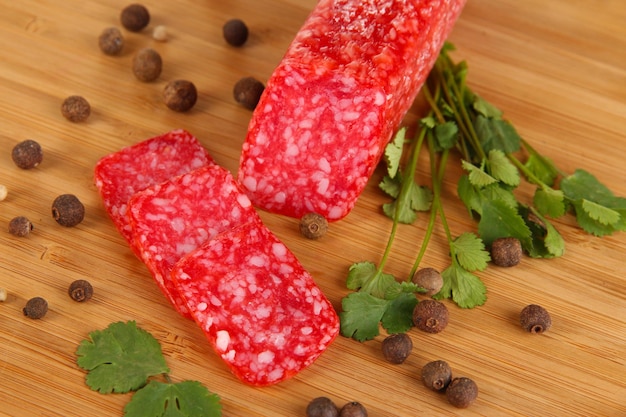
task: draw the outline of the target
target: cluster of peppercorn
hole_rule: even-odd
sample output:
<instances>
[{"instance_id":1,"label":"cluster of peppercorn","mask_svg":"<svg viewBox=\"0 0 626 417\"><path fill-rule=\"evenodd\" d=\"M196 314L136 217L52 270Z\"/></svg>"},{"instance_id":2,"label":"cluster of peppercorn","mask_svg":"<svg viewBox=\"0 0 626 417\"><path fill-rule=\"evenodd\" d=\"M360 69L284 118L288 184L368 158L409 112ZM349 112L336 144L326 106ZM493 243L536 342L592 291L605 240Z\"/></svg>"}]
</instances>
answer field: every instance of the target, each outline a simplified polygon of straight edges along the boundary
<instances>
[{"instance_id":1,"label":"cluster of peppercorn","mask_svg":"<svg viewBox=\"0 0 626 417\"><path fill-rule=\"evenodd\" d=\"M368 415L366 408L360 402L353 401L346 403L343 407L339 408L336 405L329 397L316 397L307 405L306 412L306 417L367 417Z\"/></svg>"}]
</instances>

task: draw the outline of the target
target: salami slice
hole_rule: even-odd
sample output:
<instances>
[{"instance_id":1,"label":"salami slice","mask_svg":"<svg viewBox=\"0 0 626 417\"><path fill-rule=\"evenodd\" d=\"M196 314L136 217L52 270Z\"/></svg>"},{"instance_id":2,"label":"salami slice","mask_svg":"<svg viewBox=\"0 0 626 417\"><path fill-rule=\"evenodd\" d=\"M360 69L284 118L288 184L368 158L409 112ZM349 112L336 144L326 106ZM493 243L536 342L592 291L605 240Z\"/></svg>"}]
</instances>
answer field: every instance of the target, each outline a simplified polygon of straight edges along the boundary
<instances>
[{"instance_id":1,"label":"salami slice","mask_svg":"<svg viewBox=\"0 0 626 417\"><path fill-rule=\"evenodd\" d=\"M216 351L236 376L246 383L259 386L271 385L291 377L312 363L334 340L339 330L338 317L332 306L296 258L283 243L260 222L252 222L226 232L209 241L202 247L183 258L175 267L172 274L187 302L192 315L203 330Z\"/></svg>"},{"instance_id":2,"label":"salami slice","mask_svg":"<svg viewBox=\"0 0 626 417\"><path fill-rule=\"evenodd\" d=\"M441 47L463 7L465 0L321 0L306 21L270 78L252 117L241 155L238 177L255 205L266 210L298 218L309 212L318 212L331 221L343 218L353 207L379 161L386 145L411 105L434 63Z\"/></svg>"},{"instance_id":3,"label":"salami slice","mask_svg":"<svg viewBox=\"0 0 626 417\"><path fill-rule=\"evenodd\" d=\"M104 157L97 162L95 169L95 183L101 195L105 208L121 235L126 239L137 254L127 215L127 204L129 200L135 193L148 187L165 181L173 177L213 163L213 160L195 137L185 130L174 130L167 133L141 142Z\"/></svg>"},{"instance_id":4,"label":"salami slice","mask_svg":"<svg viewBox=\"0 0 626 417\"><path fill-rule=\"evenodd\" d=\"M135 194L128 202L128 216L135 247L161 289L178 311L185 316L190 317L185 303L171 279L170 272L176 262L218 234L248 222L261 222L249 199L232 176L229 171L217 165L207 165L148 188Z\"/></svg>"}]
</instances>

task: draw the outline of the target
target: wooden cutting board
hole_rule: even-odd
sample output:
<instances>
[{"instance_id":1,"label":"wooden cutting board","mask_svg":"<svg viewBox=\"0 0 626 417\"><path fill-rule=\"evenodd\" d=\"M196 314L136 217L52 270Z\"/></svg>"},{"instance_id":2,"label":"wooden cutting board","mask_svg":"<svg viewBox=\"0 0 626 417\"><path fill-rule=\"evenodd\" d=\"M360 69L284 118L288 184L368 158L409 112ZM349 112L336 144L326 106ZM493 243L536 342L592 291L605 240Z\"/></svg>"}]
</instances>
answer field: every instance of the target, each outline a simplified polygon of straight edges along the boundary
<instances>
[{"instance_id":1,"label":"wooden cutting board","mask_svg":"<svg viewBox=\"0 0 626 417\"><path fill-rule=\"evenodd\" d=\"M555 222L568 244L565 256L552 260L525 259L512 269L492 267L479 275L488 288L488 302L482 307L464 311L448 301L450 324L443 333L432 335L410 330L415 351L403 365L391 365L382 360L380 349L384 334L366 344L340 337L315 364L291 380L263 390L243 385L230 374L195 324L178 316L160 293L144 266L133 256L106 215L91 178L97 159L122 147L176 128L184 128L196 135L219 163L234 172L251 113L234 102L231 88L239 78L251 75L266 81L316 1L312 0L146 1L152 15L150 28L138 34L126 33L126 49L120 57L105 56L97 48L97 38L103 28L118 25L118 15L127 2L119 0L21 1L0 0L0 183L8 187L9 195L0 205L0 286L8 289L8 299L0 304L0 416L121 416L131 394L101 395L85 386L85 373L76 366L75 348L91 331L105 328L110 322L132 320L155 336L162 345L174 381L196 379L221 396L224 416L304 416L307 403L316 396L327 396L340 405L353 400L363 402L371 416L502 415L537 416L626 416L626 280L624 276L626 233L599 239L581 232L570 215ZM554 160L563 171L570 173L579 166L592 172L618 195L626 196L624 165L626 144L626 4L623 0L587 1L557 0L470 0L450 37L457 47L455 58L468 60L470 86L500 108L534 147ZM353 212L318 242L299 237L296 220L261 212L264 221L296 254L338 310L346 290L345 281L349 265L360 260L379 261L392 225L379 208L387 199L376 186L384 171L378 169ZM462 412L448 405L444 397L424 389L418 377L423 364L436 359L448 360L455 375L473 377L480 389L478 401ZM400 227L387 271L401 277L409 272L424 233L428 216L421 216L414 225ZM166 81L177 78L193 80L200 92L198 103L187 115L168 111L159 98ZM445 179L444 205L454 235L477 228L455 195L455 184L461 174L457 158L452 160ZM164 70L158 82L140 84L129 72L133 52L146 45L156 48L163 56ZM86 206L86 219L76 228L61 228L50 216L51 201L61 193L76 193ZM518 312L529 303L543 304L553 315L553 329L541 336L525 334L518 325ZM11 160L10 151L17 142L29 138L39 141L46 152L42 165L30 171L19 170ZM61 100L74 93L88 98L94 111L86 123L72 124L60 117ZM227 47L221 36L221 25L232 16L246 20L252 33L244 48ZM442 227L438 225L422 265L443 269L449 264ZM95 297L84 305L71 301L66 292L70 281L83 278L93 282ZM50 311L43 320L30 320L21 313L26 300L37 295L49 300ZM28 238L17 238L6 233L8 221L19 214L29 217L36 227ZM160 23L167 26L171 38L164 44L151 39L150 30ZM422 182L429 183L427 159L417 172ZM518 195L529 201L533 187L522 186ZM416 108L405 120L413 123L420 115Z\"/></svg>"}]
</instances>

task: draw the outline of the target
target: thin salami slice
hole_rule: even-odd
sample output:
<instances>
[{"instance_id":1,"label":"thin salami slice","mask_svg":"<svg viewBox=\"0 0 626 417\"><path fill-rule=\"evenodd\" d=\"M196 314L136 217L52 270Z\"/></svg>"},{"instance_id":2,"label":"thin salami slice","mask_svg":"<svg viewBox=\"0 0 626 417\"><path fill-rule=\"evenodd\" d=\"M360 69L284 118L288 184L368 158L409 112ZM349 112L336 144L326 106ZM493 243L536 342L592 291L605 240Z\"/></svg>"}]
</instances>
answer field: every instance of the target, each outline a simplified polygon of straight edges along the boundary
<instances>
[{"instance_id":1,"label":"thin salami slice","mask_svg":"<svg viewBox=\"0 0 626 417\"><path fill-rule=\"evenodd\" d=\"M263 386L274 384L293 376L317 359L335 338L339 330L339 320L332 306L290 250L260 222L253 222L221 234L184 258L175 267L172 274L187 302L192 315L203 330L216 351L236 376L248 384Z\"/></svg>"},{"instance_id":2,"label":"thin salami slice","mask_svg":"<svg viewBox=\"0 0 626 417\"><path fill-rule=\"evenodd\" d=\"M195 137L185 130L175 130L165 134L143 141L106 156L99 160L95 167L95 183L101 195L106 210L120 233L129 243L132 249L137 253L127 216L127 204L130 198L137 192L145 189L150 186L161 183L173 177L213 163L213 159Z\"/></svg>"},{"instance_id":3,"label":"thin salami slice","mask_svg":"<svg viewBox=\"0 0 626 417\"><path fill-rule=\"evenodd\" d=\"M176 262L218 234L248 222L261 221L247 196L227 170L217 165L207 165L148 188L135 194L128 202L128 215L135 247L161 289L179 312L185 316L190 317L185 303L172 281L170 273Z\"/></svg>"},{"instance_id":4,"label":"thin salami slice","mask_svg":"<svg viewBox=\"0 0 626 417\"><path fill-rule=\"evenodd\" d=\"M441 47L463 7L465 0L321 0L306 21L272 75L253 114L241 156L238 177L255 205L266 210L298 218L309 212L318 212L331 221L341 219L351 211L382 155L385 147L411 105L434 63Z\"/></svg>"}]
</instances>

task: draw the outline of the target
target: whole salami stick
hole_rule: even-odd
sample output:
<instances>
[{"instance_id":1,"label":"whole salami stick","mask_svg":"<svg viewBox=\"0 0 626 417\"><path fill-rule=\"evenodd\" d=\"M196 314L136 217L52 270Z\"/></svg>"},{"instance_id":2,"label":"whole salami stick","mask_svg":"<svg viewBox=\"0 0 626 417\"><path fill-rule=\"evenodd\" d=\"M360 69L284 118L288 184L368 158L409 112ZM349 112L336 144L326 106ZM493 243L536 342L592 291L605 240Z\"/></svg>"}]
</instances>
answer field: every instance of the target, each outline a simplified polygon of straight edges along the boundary
<instances>
[{"instance_id":1,"label":"whole salami stick","mask_svg":"<svg viewBox=\"0 0 626 417\"><path fill-rule=\"evenodd\" d=\"M238 177L252 201L259 208L297 218L309 212L318 212L332 222L345 217L354 206L380 159L387 144L414 100L432 67L443 44L465 4L465 0L321 0L306 21L272 75L252 117L241 155Z\"/></svg>"}]
</instances>

